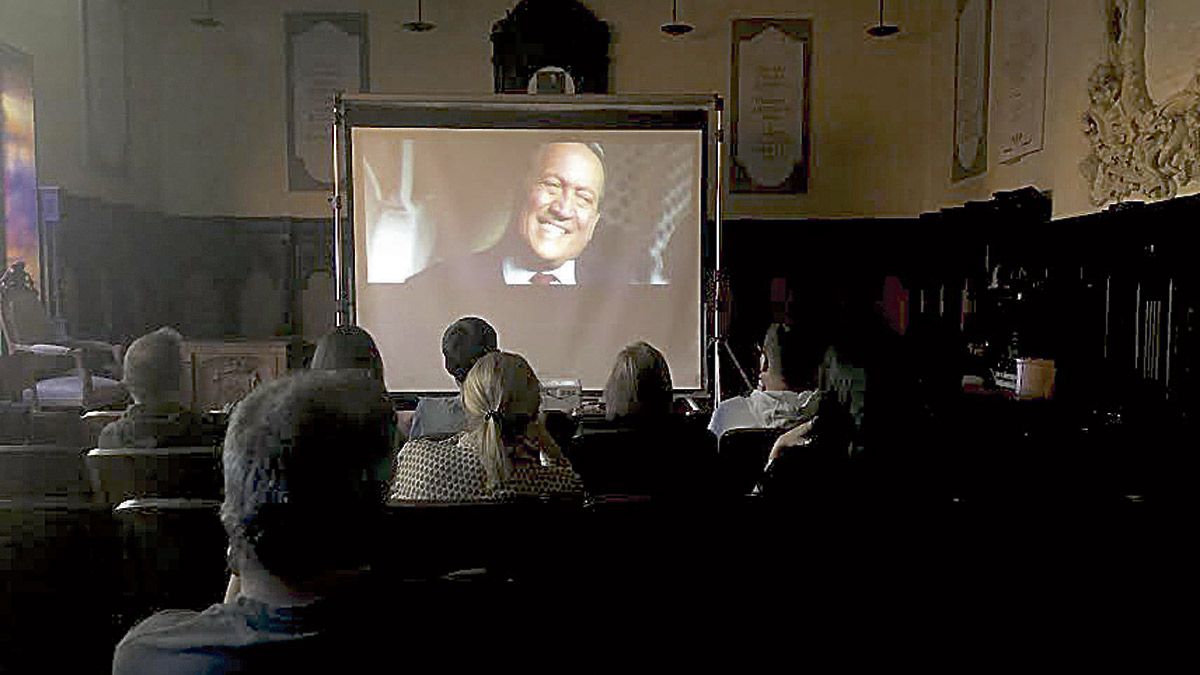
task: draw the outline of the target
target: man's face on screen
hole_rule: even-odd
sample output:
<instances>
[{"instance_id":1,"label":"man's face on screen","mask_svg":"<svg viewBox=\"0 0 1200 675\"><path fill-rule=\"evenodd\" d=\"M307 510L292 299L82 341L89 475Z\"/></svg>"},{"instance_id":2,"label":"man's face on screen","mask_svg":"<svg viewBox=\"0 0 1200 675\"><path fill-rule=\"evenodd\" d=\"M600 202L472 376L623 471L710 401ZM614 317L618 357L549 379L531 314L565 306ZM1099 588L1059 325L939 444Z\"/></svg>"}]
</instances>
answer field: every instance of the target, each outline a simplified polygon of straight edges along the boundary
<instances>
[{"instance_id":1,"label":"man's face on screen","mask_svg":"<svg viewBox=\"0 0 1200 675\"><path fill-rule=\"evenodd\" d=\"M533 253L551 267L556 267L579 256L592 238L599 216L599 203L604 187L604 170L599 158L582 143L553 143L541 149L533 174L533 180L519 225L521 234Z\"/></svg>"}]
</instances>

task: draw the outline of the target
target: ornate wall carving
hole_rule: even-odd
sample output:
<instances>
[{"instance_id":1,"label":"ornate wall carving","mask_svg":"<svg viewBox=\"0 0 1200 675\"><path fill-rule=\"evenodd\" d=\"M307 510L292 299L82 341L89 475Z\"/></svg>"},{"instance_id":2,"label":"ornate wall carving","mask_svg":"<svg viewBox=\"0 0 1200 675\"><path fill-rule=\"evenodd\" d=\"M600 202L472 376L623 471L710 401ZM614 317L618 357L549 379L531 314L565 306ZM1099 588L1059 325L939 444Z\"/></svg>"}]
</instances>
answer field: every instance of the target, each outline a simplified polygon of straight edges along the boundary
<instances>
[{"instance_id":1,"label":"ornate wall carving","mask_svg":"<svg viewBox=\"0 0 1200 675\"><path fill-rule=\"evenodd\" d=\"M556 66L565 69L573 77L577 93L608 94L610 61L608 55L611 36L610 27L579 0L522 0L512 9L507 11L505 16L493 24L491 39L493 46L494 85L496 93L526 93L530 76L543 66Z\"/></svg>"},{"instance_id":2,"label":"ornate wall carving","mask_svg":"<svg viewBox=\"0 0 1200 675\"><path fill-rule=\"evenodd\" d=\"M1084 132L1091 144L1091 152L1079 166L1089 185L1089 199L1096 206L1138 195L1154 200L1174 198L1179 189L1200 177L1200 69L1185 88L1161 103L1153 101L1148 93L1145 62L1146 32L1146 0L1106 0L1107 24L1106 57L1092 72L1088 84L1090 106L1083 116Z\"/></svg>"}]
</instances>

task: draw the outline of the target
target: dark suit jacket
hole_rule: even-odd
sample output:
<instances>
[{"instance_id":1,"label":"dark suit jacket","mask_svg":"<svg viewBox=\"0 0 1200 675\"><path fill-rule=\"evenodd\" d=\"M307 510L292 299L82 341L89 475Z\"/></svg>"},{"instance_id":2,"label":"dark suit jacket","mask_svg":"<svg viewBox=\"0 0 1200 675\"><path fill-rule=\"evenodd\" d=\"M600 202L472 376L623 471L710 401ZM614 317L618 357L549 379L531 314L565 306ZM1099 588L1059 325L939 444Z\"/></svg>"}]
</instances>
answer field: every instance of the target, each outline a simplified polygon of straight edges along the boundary
<instances>
[{"instance_id":1,"label":"dark suit jacket","mask_svg":"<svg viewBox=\"0 0 1200 675\"><path fill-rule=\"evenodd\" d=\"M407 282L421 287L430 288L460 287L473 289L504 286L503 268L504 254L499 246L485 251L450 259L426 269L410 278ZM616 263L585 255L576 260L576 285L626 285L635 278L628 264Z\"/></svg>"}]
</instances>

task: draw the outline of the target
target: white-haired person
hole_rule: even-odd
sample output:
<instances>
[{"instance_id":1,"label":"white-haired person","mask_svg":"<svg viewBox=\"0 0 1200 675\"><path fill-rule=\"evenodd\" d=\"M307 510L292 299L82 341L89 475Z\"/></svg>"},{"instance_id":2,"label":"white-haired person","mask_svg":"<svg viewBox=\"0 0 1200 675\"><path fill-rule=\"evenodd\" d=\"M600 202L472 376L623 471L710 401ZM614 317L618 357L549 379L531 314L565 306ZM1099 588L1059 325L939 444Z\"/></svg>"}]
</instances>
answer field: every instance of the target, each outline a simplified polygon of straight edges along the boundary
<instances>
[{"instance_id":1,"label":"white-haired person","mask_svg":"<svg viewBox=\"0 0 1200 675\"><path fill-rule=\"evenodd\" d=\"M103 427L97 443L101 448L158 447L200 445L203 439L202 427L198 416L182 406L181 353L182 336L174 329L164 327L136 339L124 353L123 383L133 399L133 404L126 409L120 418Z\"/></svg>"},{"instance_id":2,"label":"white-haired person","mask_svg":"<svg viewBox=\"0 0 1200 675\"><path fill-rule=\"evenodd\" d=\"M716 451L716 440L702 427L673 412L674 393L669 366L662 353L643 340L628 345L618 353L603 393L606 421L585 423L574 438L568 454L590 494L652 495L656 497L693 496L710 490Z\"/></svg>"},{"instance_id":3,"label":"white-haired person","mask_svg":"<svg viewBox=\"0 0 1200 675\"><path fill-rule=\"evenodd\" d=\"M441 441L419 438L408 441L398 454L390 496L392 500L457 502L468 501L491 501L533 496L582 496L582 483L561 451L538 420L540 405L540 384L531 367L521 355L504 352L494 352L479 358L463 382L462 397L467 420L466 431Z\"/></svg>"},{"instance_id":4,"label":"white-haired person","mask_svg":"<svg viewBox=\"0 0 1200 675\"><path fill-rule=\"evenodd\" d=\"M112 673L173 673L328 672L369 651L383 638L378 632L407 629L375 621L382 608L379 584L370 581L372 547L380 529L391 456L391 411L379 382L343 371L305 371L265 383L240 402L230 420L223 448L224 500L219 513L230 543L229 559L240 580L240 588L225 601L200 612L181 610L160 611L131 629L115 649Z\"/></svg>"}]
</instances>

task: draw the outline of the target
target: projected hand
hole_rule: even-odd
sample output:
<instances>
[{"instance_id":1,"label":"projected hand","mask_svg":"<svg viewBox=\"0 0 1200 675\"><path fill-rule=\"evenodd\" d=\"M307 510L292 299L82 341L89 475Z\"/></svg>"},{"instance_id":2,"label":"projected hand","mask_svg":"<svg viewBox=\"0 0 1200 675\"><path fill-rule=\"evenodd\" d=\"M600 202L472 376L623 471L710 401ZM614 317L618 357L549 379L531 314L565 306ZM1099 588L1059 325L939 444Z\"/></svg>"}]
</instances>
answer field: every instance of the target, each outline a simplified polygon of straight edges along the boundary
<instances>
[{"instance_id":1,"label":"projected hand","mask_svg":"<svg viewBox=\"0 0 1200 675\"><path fill-rule=\"evenodd\" d=\"M432 228L426 227L422 218L423 208L412 200L413 168L413 149L411 140L405 140L401 147L401 164L398 190L386 192L377 172L370 162L364 162L365 188L365 209L367 217L367 243L368 283L401 283L427 266L432 253L435 233Z\"/></svg>"}]
</instances>

